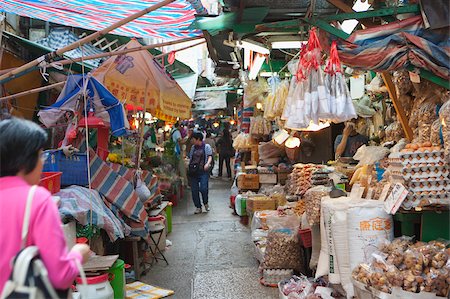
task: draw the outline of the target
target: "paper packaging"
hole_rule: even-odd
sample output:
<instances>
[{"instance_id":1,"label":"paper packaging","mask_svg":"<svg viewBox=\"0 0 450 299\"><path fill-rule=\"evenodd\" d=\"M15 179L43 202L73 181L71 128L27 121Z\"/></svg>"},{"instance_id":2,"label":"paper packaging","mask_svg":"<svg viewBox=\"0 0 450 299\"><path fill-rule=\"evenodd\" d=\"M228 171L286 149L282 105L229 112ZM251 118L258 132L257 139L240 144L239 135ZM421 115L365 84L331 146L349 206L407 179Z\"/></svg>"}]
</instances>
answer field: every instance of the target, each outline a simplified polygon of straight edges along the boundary
<instances>
[{"instance_id":1,"label":"paper packaging","mask_svg":"<svg viewBox=\"0 0 450 299\"><path fill-rule=\"evenodd\" d=\"M274 174L259 174L259 183L264 184L276 184L277 182L277 174L273 173Z\"/></svg>"},{"instance_id":2,"label":"paper packaging","mask_svg":"<svg viewBox=\"0 0 450 299\"><path fill-rule=\"evenodd\" d=\"M256 211L271 210L275 210L276 208L276 201L277 200L266 197L257 196L259 197L250 197L247 199L247 203L246 208L248 216L249 215L254 214L252 213Z\"/></svg>"},{"instance_id":3,"label":"paper packaging","mask_svg":"<svg viewBox=\"0 0 450 299\"><path fill-rule=\"evenodd\" d=\"M407 196L408 195L408 191L402 184L398 183L396 183L393 188L392 192L389 194L384 203L384 210L389 214L390 214L394 215L400 207L403 202Z\"/></svg>"}]
</instances>

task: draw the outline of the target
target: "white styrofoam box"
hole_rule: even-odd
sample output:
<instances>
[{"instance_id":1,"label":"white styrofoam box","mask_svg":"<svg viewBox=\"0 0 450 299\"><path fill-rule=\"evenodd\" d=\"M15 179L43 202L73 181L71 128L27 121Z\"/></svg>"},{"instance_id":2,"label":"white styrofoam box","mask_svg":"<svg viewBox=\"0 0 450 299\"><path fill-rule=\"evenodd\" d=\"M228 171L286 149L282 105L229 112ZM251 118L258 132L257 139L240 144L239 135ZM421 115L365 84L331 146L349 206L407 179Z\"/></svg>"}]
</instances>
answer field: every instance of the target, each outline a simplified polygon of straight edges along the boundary
<instances>
[{"instance_id":1,"label":"white styrofoam box","mask_svg":"<svg viewBox=\"0 0 450 299\"><path fill-rule=\"evenodd\" d=\"M259 180L260 184L276 184L277 182L277 174L273 173L260 173L259 176Z\"/></svg>"}]
</instances>

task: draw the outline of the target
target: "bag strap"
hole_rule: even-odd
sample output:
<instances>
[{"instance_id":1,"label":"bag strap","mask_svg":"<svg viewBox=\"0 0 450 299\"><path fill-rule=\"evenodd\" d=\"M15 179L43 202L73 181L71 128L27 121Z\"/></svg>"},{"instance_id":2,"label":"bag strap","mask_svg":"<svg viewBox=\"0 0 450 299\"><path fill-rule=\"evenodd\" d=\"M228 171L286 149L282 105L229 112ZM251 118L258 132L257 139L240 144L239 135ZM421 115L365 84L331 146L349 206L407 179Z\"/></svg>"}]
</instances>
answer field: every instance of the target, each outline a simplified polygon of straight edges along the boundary
<instances>
[{"instance_id":1,"label":"bag strap","mask_svg":"<svg viewBox=\"0 0 450 299\"><path fill-rule=\"evenodd\" d=\"M29 190L26 203L22 228L21 241L21 249L25 249L27 240L28 235L28 231L31 213L33 197L34 197L35 191L37 187L36 185L33 185Z\"/></svg>"}]
</instances>

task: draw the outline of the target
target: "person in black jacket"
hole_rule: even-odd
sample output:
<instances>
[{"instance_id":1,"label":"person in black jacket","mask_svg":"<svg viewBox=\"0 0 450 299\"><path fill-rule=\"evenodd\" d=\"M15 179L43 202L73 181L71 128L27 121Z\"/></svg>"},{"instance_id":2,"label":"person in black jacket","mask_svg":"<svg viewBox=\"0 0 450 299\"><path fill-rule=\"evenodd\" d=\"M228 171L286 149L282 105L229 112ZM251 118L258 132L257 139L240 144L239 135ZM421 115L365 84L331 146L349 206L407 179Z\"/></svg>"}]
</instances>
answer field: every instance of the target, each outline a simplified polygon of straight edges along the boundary
<instances>
[{"instance_id":1,"label":"person in black jacket","mask_svg":"<svg viewBox=\"0 0 450 299\"><path fill-rule=\"evenodd\" d=\"M226 126L222 133L222 135L217 142L216 145L217 150L219 154L219 171L218 176L222 178L223 170L223 162L225 161L227 172L228 178L231 178L231 167L230 160L234 155L235 150L234 149L232 145L233 141L230 133L228 128Z\"/></svg>"}]
</instances>

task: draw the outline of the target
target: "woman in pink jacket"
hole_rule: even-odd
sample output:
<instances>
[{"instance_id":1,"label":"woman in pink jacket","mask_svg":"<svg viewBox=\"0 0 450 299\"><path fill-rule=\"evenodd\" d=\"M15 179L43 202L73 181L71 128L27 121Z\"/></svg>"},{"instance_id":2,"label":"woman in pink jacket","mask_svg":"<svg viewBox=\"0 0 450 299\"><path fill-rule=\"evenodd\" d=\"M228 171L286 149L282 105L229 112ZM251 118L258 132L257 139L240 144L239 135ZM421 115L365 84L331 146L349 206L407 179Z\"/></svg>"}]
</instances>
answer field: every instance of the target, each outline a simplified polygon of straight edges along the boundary
<instances>
[{"instance_id":1,"label":"woman in pink jacket","mask_svg":"<svg viewBox=\"0 0 450 299\"><path fill-rule=\"evenodd\" d=\"M14 118L0 121L0 247L1 251L0 258L0 294L12 271L12 261L19 251L21 246L21 232L27 196L31 186L39 183L45 158L42 150L47 140L47 133L36 124L29 121ZM70 287L73 281L79 273L75 260L85 262L89 256L89 247L85 245L75 245L72 250L68 251L61 226L61 222L57 208L52 200L49 192L44 188L38 186L33 197L28 237L26 246L34 245L38 247L41 259L47 268L49 278L54 288L62 290Z\"/></svg>"}]
</instances>

